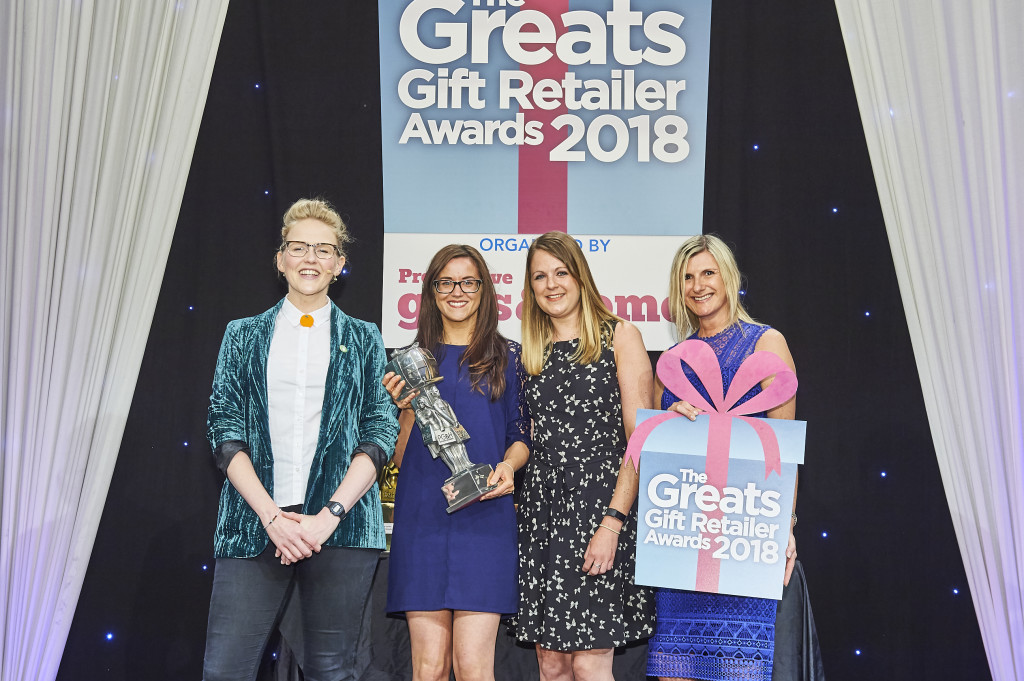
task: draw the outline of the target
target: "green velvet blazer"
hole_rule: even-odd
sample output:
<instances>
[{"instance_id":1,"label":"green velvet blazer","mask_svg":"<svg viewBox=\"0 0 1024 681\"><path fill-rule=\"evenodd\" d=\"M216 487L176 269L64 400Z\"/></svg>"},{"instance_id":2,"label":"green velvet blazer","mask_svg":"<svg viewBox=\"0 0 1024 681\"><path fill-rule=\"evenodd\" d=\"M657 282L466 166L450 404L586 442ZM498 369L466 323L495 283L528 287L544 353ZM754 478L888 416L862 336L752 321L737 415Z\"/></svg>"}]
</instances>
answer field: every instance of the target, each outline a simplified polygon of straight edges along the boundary
<instances>
[{"instance_id":1,"label":"green velvet blazer","mask_svg":"<svg viewBox=\"0 0 1024 681\"><path fill-rule=\"evenodd\" d=\"M331 351L318 442L309 476L303 513L317 514L337 489L356 452L367 452L379 467L392 456L399 428L396 409L381 382L387 357L380 332L373 324L349 317L331 303ZM222 470L239 450L248 453L258 477L270 495L274 495L273 460L269 430L267 390L267 362L275 322L283 300L261 315L229 322L220 350L208 414L208 439ZM227 479L221 491L214 545L216 557L256 557L268 546L269 538L257 515ZM352 509L325 545L384 549L385 535L378 487L376 482Z\"/></svg>"}]
</instances>

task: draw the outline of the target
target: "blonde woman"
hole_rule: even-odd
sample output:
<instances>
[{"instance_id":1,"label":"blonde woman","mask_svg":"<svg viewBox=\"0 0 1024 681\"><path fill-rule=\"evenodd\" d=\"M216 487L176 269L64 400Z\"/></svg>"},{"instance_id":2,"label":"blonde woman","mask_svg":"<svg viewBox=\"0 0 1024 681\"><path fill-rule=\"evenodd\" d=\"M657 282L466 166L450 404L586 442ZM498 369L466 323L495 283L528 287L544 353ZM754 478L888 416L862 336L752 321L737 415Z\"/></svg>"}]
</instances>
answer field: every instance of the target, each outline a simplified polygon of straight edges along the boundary
<instances>
[{"instance_id":1,"label":"blonde woman","mask_svg":"<svg viewBox=\"0 0 1024 681\"><path fill-rule=\"evenodd\" d=\"M265 313L229 323L217 363L208 415L208 438L218 465L227 476L221 491L214 543L216 560L204 665L204 681L249 681L255 679L265 645L291 597L300 598L305 649L303 670L306 680L353 678L362 614L369 601L370 586L385 537L376 476L392 453L399 428L394 407L380 380L386 360L381 334L373 324L349 317L331 302L326 291L344 267L347 231L339 215L326 201L302 199L291 206L283 218L282 241L274 261L289 287L286 297Z\"/></svg>"},{"instance_id":2,"label":"blonde woman","mask_svg":"<svg viewBox=\"0 0 1024 681\"><path fill-rule=\"evenodd\" d=\"M520 602L516 633L519 640L535 644L542 681L569 679L605 681L612 678L613 649L652 633L652 597L647 589L633 585L636 523L631 515L639 479L631 465L622 461L627 441L635 426L636 410L652 405L653 378L650 362L638 329L605 309L581 249L569 235L552 231L537 238L528 252L523 310L523 360L528 376L525 396L533 422L534 446L519 499Z\"/></svg>"},{"instance_id":3,"label":"blonde woman","mask_svg":"<svg viewBox=\"0 0 1024 681\"><path fill-rule=\"evenodd\" d=\"M649 641L648 674L664 679L689 679L705 681L768 681L772 680L777 600L664 589L657 590L657 632ZM794 362L782 333L752 320L739 299L740 273L731 249L715 235L700 235L686 240L675 255L670 282L670 302L680 339L697 338L713 348L722 369L723 391L727 391L741 363L755 351L768 351L777 355L795 372ZM694 420L701 410L677 397L658 382L661 409L672 410ZM784 419L795 418L795 397L759 416ZM784 581L788 585L796 560L795 540L790 532ZM749 400L771 382L771 377L742 397L739 403ZM684 370L693 382L698 380L685 364ZM707 391L697 381L694 385L707 396Z\"/></svg>"}]
</instances>

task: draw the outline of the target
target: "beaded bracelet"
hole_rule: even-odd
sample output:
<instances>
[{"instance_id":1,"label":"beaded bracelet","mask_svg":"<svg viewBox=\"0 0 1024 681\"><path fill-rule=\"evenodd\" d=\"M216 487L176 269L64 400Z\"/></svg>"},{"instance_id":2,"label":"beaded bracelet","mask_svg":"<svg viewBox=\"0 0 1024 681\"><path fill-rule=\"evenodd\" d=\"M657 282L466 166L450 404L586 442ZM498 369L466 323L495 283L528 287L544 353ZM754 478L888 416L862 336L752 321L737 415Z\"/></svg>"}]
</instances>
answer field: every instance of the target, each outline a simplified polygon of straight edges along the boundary
<instances>
[{"instance_id":1,"label":"beaded bracelet","mask_svg":"<svg viewBox=\"0 0 1024 681\"><path fill-rule=\"evenodd\" d=\"M281 513L280 509L276 515L271 519L263 529L266 530L277 518L280 514Z\"/></svg>"},{"instance_id":2,"label":"beaded bracelet","mask_svg":"<svg viewBox=\"0 0 1024 681\"><path fill-rule=\"evenodd\" d=\"M610 531L611 531L617 535L619 535L622 533L618 530L616 530L611 527L606 525L603 523L601 523L600 526L601 527Z\"/></svg>"}]
</instances>

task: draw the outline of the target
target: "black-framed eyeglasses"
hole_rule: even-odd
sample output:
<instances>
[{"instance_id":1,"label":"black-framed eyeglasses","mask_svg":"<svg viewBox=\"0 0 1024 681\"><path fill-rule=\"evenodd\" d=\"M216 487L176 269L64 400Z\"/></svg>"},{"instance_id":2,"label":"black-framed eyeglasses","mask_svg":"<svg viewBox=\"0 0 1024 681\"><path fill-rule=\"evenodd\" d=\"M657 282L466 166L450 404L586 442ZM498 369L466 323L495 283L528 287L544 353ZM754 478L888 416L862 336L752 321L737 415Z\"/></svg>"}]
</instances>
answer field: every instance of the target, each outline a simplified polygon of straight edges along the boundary
<instances>
[{"instance_id":1,"label":"black-framed eyeglasses","mask_svg":"<svg viewBox=\"0 0 1024 681\"><path fill-rule=\"evenodd\" d=\"M311 244L299 241L285 241L281 250L291 256L296 257L303 257L307 254L308 249L312 248L314 253L317 258L326 260L340 255L340 251L336 245L328 243L319 243Z\"/></svg>"},{"instance_id":2,"label":"black-framed eyeglasses","mask_svg":"<svg viewBox=\"0 0 1024 681\"><path fill-rule=\"evenodd\" d=\"M482 279L464 279L459 281L447 279L435 280L432 283L436 292L443 294L449 294L453 292L457 285L464 293L469 294L476 293L481 289L482 283Z\"/></svg>"}]
</instances>

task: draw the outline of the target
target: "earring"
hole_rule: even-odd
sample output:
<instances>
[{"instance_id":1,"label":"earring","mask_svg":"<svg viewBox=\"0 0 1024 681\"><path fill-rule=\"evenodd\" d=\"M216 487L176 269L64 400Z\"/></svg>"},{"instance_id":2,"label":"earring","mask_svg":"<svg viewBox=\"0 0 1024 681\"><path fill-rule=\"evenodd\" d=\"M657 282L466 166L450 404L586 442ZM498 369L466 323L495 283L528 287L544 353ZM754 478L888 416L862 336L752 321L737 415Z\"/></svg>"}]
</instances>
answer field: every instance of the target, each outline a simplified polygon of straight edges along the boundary
<instances>
[{"instance_id":1,"label":"earring","mask_svg":"<svg viewBox=\"0 0 1024 681\"><path fill-rule=\"evenodd\" d=\"M334 275L331 281L332 284L338 281L338 279L337 275Z\"/></svg>"}]
</instances>

